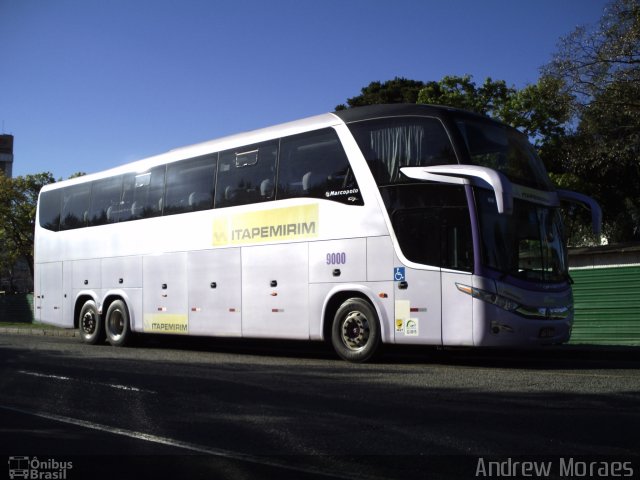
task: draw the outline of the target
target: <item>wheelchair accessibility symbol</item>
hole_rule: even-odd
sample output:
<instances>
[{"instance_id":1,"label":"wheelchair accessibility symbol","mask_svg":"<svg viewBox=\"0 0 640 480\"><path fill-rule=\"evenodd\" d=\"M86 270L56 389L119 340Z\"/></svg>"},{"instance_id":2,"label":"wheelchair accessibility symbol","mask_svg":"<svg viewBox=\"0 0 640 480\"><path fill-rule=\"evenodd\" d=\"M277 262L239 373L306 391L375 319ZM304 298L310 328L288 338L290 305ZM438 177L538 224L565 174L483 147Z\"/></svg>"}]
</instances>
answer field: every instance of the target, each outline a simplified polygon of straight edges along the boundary
<instances>
[{"instance_id":1,"label":"wheelchair accessibility symbol","mask_svg":"<svg viewBox=\"0 0 640 480\"><path fill-rule=\"evenodd\" d=\"M395 267L394 270L394 281L405 281L405 267Z\"/></svg>"}]
</instances>

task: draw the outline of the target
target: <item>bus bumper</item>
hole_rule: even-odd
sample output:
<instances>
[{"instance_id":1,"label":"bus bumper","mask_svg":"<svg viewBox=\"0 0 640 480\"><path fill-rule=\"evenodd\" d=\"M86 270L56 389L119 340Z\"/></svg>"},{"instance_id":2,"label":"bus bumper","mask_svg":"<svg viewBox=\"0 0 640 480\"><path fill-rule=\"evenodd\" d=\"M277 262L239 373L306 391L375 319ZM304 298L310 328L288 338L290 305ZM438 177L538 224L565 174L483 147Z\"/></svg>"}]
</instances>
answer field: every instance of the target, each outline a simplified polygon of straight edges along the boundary
<instances>
[{"instance_id":1,"label":"bus bumper","mask_svg":"<svg viewBox=\"0 0 640 480\"><path fill-rule=\"evenodd\" d=\"M506 311L498 307L486 303L474 298L474 346L528 346L562 344L569 341L574 318L572 313L563 319L549 319L527 318L515 313Z\"/></svg>"}]
</instances>

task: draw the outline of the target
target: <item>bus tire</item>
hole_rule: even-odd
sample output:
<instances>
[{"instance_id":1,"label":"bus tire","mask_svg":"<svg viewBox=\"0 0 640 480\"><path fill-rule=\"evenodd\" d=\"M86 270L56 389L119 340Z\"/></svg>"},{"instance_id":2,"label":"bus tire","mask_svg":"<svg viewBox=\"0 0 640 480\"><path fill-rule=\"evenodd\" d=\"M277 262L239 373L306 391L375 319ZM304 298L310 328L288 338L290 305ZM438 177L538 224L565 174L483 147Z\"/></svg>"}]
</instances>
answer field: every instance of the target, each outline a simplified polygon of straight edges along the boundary
<instances>
[{"instance_id":1,"label":"bus tire","mask_svg":"<svg viewBox=\"0 0 640 480\"><path fill-rule=\"evenodd\" d=\"M369 302L361 298L350 298L340 305L333 319L331 340L333 347L338 355L345 360L358 363L365 362L373 357L381 344L380 324L375 310Z\"/></svg>"},{"instance_id":2,"label":"bus tire","mask_svg":"<svg viewBox=\"0 0 640 480\"><path fill-rule=\"evenodd\" d=\"M104 341L104 327L102 319L98 311L96 304L93 300L87 300L83 305L79 313L78 322L79 333L82 340L85 343L93 345Z\"/></svg>"},{"instance_id":3,"label":"bus tire","mask_svg":"<svg viewBox=\"0 0 640 480\"><path fill-rule=\"evenodd\" d=\"M119 299L113 301L108 307L105 319L105 329L108 342L113 346L124 346L130 343L132 335L130 324L128 309L124 301Z\"/></svg>"}]
</instances>

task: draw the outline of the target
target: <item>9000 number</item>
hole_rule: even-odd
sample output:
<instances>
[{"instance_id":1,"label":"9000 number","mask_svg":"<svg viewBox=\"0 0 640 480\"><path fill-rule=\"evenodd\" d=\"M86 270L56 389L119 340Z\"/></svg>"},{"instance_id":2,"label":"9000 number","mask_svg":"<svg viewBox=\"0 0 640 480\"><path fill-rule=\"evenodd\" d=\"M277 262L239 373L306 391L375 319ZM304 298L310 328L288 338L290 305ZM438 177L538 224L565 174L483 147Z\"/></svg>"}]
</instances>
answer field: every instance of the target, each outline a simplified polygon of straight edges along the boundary
<instances>
[{"instance_id":1,"label":"9000 number","mask_svg":"<svg viewBox=\"0 0 640 480\"><path fill-rule=\"evenodd\" d=\"M336 253L327 253L326 256L326 264L329 265L342 265L346 264L346 253L344 252L338 252Z\"/></svg>"}]
</instances>

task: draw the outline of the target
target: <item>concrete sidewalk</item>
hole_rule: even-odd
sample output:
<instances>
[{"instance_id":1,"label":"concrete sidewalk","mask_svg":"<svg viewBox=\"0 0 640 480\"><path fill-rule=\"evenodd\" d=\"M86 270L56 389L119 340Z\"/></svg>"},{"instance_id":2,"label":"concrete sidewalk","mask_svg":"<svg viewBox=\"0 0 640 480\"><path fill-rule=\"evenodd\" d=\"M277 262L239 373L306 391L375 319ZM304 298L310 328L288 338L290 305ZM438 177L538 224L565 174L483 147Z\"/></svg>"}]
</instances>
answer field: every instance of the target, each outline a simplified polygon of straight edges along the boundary
<instances>
[{"instance_id":1,"label":"concrete sidewalk","mask_svg":"<svg viewBox=\"0 0 640 480\"><path fill-rule=\"evenodd\" d=\"M35 326L30 324L25 324L25 326L4 326L0 325L0 335L5 334L20 335L43 336L66 337L79 337L78 329L48 328Z\"/></svg>"}]
</instances>

